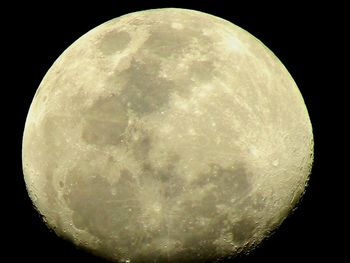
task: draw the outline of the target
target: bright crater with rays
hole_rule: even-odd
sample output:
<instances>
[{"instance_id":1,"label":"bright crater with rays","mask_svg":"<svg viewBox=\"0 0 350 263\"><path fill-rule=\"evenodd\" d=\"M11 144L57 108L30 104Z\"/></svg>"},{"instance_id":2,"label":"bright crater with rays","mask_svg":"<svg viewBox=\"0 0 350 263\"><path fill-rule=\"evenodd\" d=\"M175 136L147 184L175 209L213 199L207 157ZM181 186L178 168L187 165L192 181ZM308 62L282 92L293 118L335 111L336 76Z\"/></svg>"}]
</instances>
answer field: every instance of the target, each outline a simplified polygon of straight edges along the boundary
<instances>
[{"instance_id":1,"label":"bright crater with rays","mask_svg":"<svg viewBox=\"0 0 350 263\"><path fill-rule=\"evenodd\" d=\"M132 13L107 22L92 30L73 43L56 61L45 76L32 102L26 122L23 141L23 165L26 185L34 204L49 226L60 236L102 257L118 262L201 262L223 258L251 249L269 235L283 220L293 208L305 189L313 159L313 141L312 128L304 101L294 81L280 61L259 41L247 32L225 20L196 11L170 8Z\"/></svg>"}]
</instances>

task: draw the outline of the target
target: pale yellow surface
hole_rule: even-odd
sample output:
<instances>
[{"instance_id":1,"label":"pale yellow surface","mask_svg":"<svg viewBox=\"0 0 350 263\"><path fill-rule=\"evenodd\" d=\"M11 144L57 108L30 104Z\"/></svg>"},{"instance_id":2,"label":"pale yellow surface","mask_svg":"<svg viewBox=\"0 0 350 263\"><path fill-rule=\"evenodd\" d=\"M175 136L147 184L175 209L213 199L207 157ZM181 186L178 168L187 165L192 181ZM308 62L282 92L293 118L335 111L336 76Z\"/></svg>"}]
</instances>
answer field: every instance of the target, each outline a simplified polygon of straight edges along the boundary
<instances>
[{"instance_id":1,"label":"pale yellow surface","mask_svg":"<svg viewBox=\"0 0 350 263\"><path fill-rule=\"evenodd\" d=\"M26 184L33 202L48 224L59 235L99 255L113 260L137 262L196 262L223 257L251 248L258 243L283 221L303 192L311 169L313 148L312 128L303 99L294 81L280 61L258 40L242 29L222 19L202 13L183 9L160 9L134 13L110 21L92 30L71 45L57 60L45 76L36 94L29 111L23 138L23 165Z\"/></svg>"}]
</instances>

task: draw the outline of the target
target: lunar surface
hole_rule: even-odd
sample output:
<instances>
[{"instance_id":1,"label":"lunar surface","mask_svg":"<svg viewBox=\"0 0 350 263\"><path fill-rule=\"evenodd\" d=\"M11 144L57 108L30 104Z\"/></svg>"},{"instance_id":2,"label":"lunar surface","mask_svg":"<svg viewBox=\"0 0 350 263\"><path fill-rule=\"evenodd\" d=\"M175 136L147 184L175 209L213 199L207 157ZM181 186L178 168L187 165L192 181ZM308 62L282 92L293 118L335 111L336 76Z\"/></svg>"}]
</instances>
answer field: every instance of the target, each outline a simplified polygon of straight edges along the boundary
<instances>
[{"instance_id":1,"label":"lunar surface","mask_svg":"<svg viewBox=\"0 0 350 263\"><path fill-rule=\"evenodd\" d=\"M304 101L293 79L278 58L256 38L237 26L223 19L197 11L169 8L132 13L109 21L93 29L73 43L54 63L42 81L31 104L24 131L23 146L23 165L25 180L30 197L47 224L60 236L95 254L116 262L207 262L233 256L252 249L277 228L294 207L305 190L313 160L313 141L312 128Z\"/></svg>"}]
</instances>

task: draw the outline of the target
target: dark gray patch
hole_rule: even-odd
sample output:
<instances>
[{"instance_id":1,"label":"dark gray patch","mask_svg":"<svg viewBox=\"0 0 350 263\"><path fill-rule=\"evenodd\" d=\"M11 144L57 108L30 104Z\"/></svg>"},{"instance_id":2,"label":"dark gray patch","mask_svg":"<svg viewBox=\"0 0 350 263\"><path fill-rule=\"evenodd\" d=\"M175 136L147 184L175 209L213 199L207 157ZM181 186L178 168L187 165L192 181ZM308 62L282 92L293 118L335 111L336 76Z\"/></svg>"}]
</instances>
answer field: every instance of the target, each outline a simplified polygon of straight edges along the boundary
<instances>
[{"instance_id":1,"label":"dark gray patch","mask_svg":"<svg viewBox=\"0 0 350 263\"><path fill-rule=\"evenodd\" d=\"M180 240L185 248L193 248L193 244L196 244L197 248L200 247L200 251L204 254L202 256L208 255L215 253L216 246L214 243L220 236L220 230L226 217L217 214L214 207L210 212L210 205L206 207L199 205L200 208L204 208L200 211L198 211L198 205L186 203L179 208L180 212L179 218L182 219L175 222L172 222L172 226L178 230L172 234L174 238ZM205 224L203 224L199 221L203 218L207 220ZM191 254L191 251L187 251L188 254Z\"/></svg>"},{"instance_id":2,"label":"dark gray patch","mask_svg":"<svg viewBox=\"0 0 350 263\"><path fill-rule=\"evenodd\" d=\"M197 82L210 82L215 74L216 74L216 70L213 61L209 61L208 60L204 61L197 61L192 63L190 67L190 76Z\"/></svg>"},{"instance_id":3,"label":"dark gray patch","mask_svg":"<svg viewBox=\"0 0 350 263\"><path fill-rule=\"evenodd\" d=\"M215 194L215 192L208 192L201 200L200 202L193 204L192 205L192 212L193 210L196 214L201 215L205 217L210 218L216 214L216 207L218 198Z\"/></svg>"},{"instance_id":4,"label":"dark gray patch","mask_svg":"<svg viewBox=\"0 0 350 263\"><path fill-rule=\"evenodd\" d=\"M82 107L82 106L86 101L87 97L86 96L81 88L79 88L79 91L75 94L69 97L69 103L73 105L78 105L76 106Z\"/></svg>"},{"instance_id":5,"label":"dark gray patch","mask_svg":"<svg viewBox=\"0 0 350 263\"><path fill-rule=\"evenodd\" d=\"M125 48L130 41L131 39L130 35L127 32L123 31L117 32L119 31L114 31L107 33L100 41L100 48L102 52L106 55L110 55Z\"/></svg>"},{"instance_id":6,"label":"dark gray patch","mask_svg":"<svg viewBox=\"0 0 350 263\"><path fill-rule=\"evenodd\" d=\"M158 177L161 182L165 183L170 181L171 179L172 173L173 172L165 168L161 168L161 169L157 171Z\"/></svg>"},{"instance_id":7,"label":"dark gray patch","mask_svg":"<svg viewBox=\"0 0 350 263\"><path fill-rule=\"evenodd\" d=\"M160 76L161 62L171 55L175 55L175 57L180 58L186 54L193 52L197 54L199 48L204 56L208 50L198 45L191 46L194 40L203 41L204 44L209 40L204 36L200 30L192 29L187 29L187 31L180 34L172 29L170 23L164 24L164 23L151 30L151 34L144 44L144 49L138 51L134 57L140 60L139 62L132 58L129 68L111 77L111 82L116 86L122 84L124 86L120 97L121 103L126 107L134 111L137 115L141 116L149 114L158 110L158 112L168 104L171 93L176 92L181 96L185 97L191 94L191 89L194 80L190 77L204 81L212 76L214 66L209 61L194 63L193 68L191 72L183 72L184 76L175 81L170 80ZM145 49L150 54L144 53Z\"/></svg>"},{"instance_id":8,"label":"dark gray patch","mask_svg":"<svg viewBox=\"0 0 350 263\"><path fill-rule=\"evenodd\" d=\"M167 152L167 159L165 163L160 167L154 167L148 158L143 159L142 168L142 175L140 178L141 184L161 184L161 193L162 197L166 200L172 200L183 193L185 188L184 182L179 175L176 170L177 165L180 160L180 156L178 154L171 152ZM169 204L170 207L173 204Z\"/></svg>"},{"instance_id":9,"label":"dark gray patch","mask_svg":"<svg viewBox=\"0 0 350 263\"><path fill-rule=\"evenodd\" d=\"M119 97L123 106L129 108L139 115L144 115L159 110L169 102L169 96L175 85L170 81L164 78L158 76L160 68L160 61L154 60L156 59L147 58L144 63L137 62L132 60L130 67L118 75L127 84Z\"/></svg>"},{"instance_id":10,"label":"dark gray patch","mask_svg":"<svg viewBox=\"0 0 350 263\"><path fill-rule=\"evenodd\" d=\"M193 189L196 192L209 186L210 188L202 193L205 195L199 200L183 199L183 203L176 208L176 211L183 220L176 222L176 228L180 230L175 234L178 239L182 241L185 247L190 246L195 243L199 243L203 240L207 241L204 247L204 251L215 250L215 245L212 243L220 237L220 231L227 220L228 214L218 213L217 206L221 204L227 205L231 198L235 200L247 195L247 191L249 191L251 186L248 180L248 176L243 165L239 165L235 168L227 167L223 167L217 164L212 164L207 172L201 175L198 180L193 181L189 189ZM206 220L204 225L201 220ZM238 239L244 234L238 235Z\"/></svg>"},{"instance_id":11,"label":"dark gray patch","mask_svg":"<svg viewBox=\"0 0 350 263\"><path fill-rule=\"evenodd\" d=\"M149 152L151 151L153 142L152 133L148 130L144 128L141 124L136 122L137 123L132 123L128 125L127 129L123 138L127 147L128 151L132 154L134 158L142 164L149 160Z\"/></svg>"},{"instance_id":12,"label":"dark gray patch","mask_svg":"<svg viewBox=\"0 0 350 263\"><path fill-rule=\"evenodd\" d=\"M59 185L62 189L64 186L64 182L63 181L59 181Z\"/></svg>"},{"instance_id":13,"label":"dark gray patch","mask_svg":"<svg viewBox=\"0 0 350 263\"><path fill-rule=\"evenodd\" d=\"M177 165L180 160L180 156L178 154L172 153L168 153L167 155L167 159L165 164L162 168L157 171L158 177L160 181L165 183L167 182L171 182L174 176L177 176L175 170Z\"/></svg>"},{"instance_id":14,"label":"dark gray patch","mask_svg":"<svg viewBox=\"0 0 350 263\"><path fill-rule=\"evenodd\" d=\"M184 193L185 189L184 181L183 181L177 172L176 169L180 160L180 156L179 155L175 153L169 152L168 155L167 160L163 167L159 168L161 169L156 170L156 174L157 178L163 185L163 194L166 200L171 200L181 194Z\"/></svg>"},{"instance_id":15,"label":"dark gray patch","mask_svg":"<svg viewBox=\"0 0 350 263\"><path fill-rule=\"evenodd\" d=\"M235 198L243 196L250 190L251 186L248 179L248 175L244 167L245 166L240 165L235 168L227 167L229 168L224 168L217 164L211 164L208 172L201 175L199 178L194 184L197 184L201 186L210 183L215 186L213 188L220 192L218 195L222 197L222 201L229 200L234 197ZM230 197L230 199L226 199Z\"/></svg>"},{"instance_id":16,"label":"dark gray patch","mask_svg":"<svg viewBox=\"0 0 350 263\"><path fill-rule=\"evenodd\" d=\"M82 138L87 142L91 144L100 145L117 145L121 143L122 136L127 126L128 120L125 110L118 100L117 96L112 96L105 98L101 98L95 102L93 106L86 111L83 116L84 124L82 134Z\"/></svg>"},{"instance_id":17,"label":"dark gray patch","mask_svg":"<svg viewBox=\"0 0 350 263\"><path fill-rule=\"evenodd\" d=\"M136 183L131 173L127 170L122 170L118 183L112 185L104 178L94 173L94 167L86 167L86 161L83 167L81 163L77 164L76 168L70 171L66 178L67 192L64 196L66 202L73 212L73 223L77 228L86 230L95 236L100 238L103 246L109 250L109 244L116 236L119 247L133 247L136 243L137 239L142 228L138 219L140 212L140 206L137 198ZM115 190L112 196L111 189Z\"/></svg>"},{"instance_id":18,"label":"dark gray patch","mask_svg":"<svg viewBox=\"0 0 350 263\"><path fill-rule=\"evenodd\" d=\"M249 218L245 218L236 223L235 224L232 228L232 230L233 240L238 243L242 244L249 241L249 240L253 235L256 228L256 225L253 220Z\"/></svg>"},{"instance_id":19,"label":"dark gray patch","mask_svg":"<svg viewBox=\"0 0 350 263\"><path fill-rule=\"evenodd\" d=\"M149 153L151 149L152 143L151 137L147 134L145 133L141 133L140 138L139 137L137 141L134 141L131 147L133 147L131 149L136 159L142 161L148 158Z\"/></svg>"},{"instance_id":20,"label":"dark gray patch","mask_svg":"<svg viewBox=\"0 0 350 263\"><path fill-rule=\"evenodd\" d=\"M228 169L219 169L219 173L218 175L221 179L222 183L221 187L222 190L231 191L236 194L238 195L242 195L247 192L250 188L250 184L248 180L246 171L243 167L239 167L235 169L230 168Z\"/></svg>"},{"instance_id":21,"label":"dark gray patch","mask_svg":"<svg viewBox=\"0 0 350 263\"><path fill-rule=\"evenodd\" d=\"M185 70L177 80L176 78L176 88L174 91L177 95L185 99L190 97L191 94L193 94L193 87L196 86L196 81L195 83L194 79L191 79L191 75L189 71L190 70Z\"/></svg>"},{"instance_id":22,"label":"dark gray patch","mask_svg":"<svg viewBox=\"0 0 350 263\"><path fill-rule=\"evenodd\" d=\"M190 26L186 26L180 33L175 29L171 27L171 23L165 23L161 23L157 26L154 26L150 32L150 36L146 41L144 46L153 53L160 56L160 57L167 58L175 54L180 56L190 51L190 46L195 40L199 40L199 46L201 42L206 44L211 42L211 39L204 35L200 29Z\"/></svg>"},{"instance_id":23,"label":"dark gray patch","mask_svg":"<svg viewBox=\"0 0 350 263\"><path fill-rule=\"evenodd\" d=\"M142 164L143 171L146 173L151 173L153 172L153 168L151 164L151 163L146 161L146 162Z\"/></svg>"},{"instance_id":24,"label":"dark gray patch","mask_svg":"<svg viewBox=\"0 0 350 263\"><path fill-rule=\"evenodd\" d=\"M116 160L115 159L111 154L108 158L108 162L110 163L114 163Z\"/></svg>"},{"instance_id":25,"label":"dark gray patch","mask_svg":"<svg viewBox=\"0 0 350 263\"><path fill-rule=\"evenodd\" d=\"M188 248L193 247L193 244L202 244L200 249L203 257L215 254L216 245L214 243L220 236L220 230L227 220L228 214L219 214L217 211L217 204L227 204L228 200L241 196L251 188L247 178L247 174L243 166L239 166L235 169L231 168L225 168L219 165L213 164L207 173L203 174L201 180L195 181L188 187L176 171L180 157L175 154L169 154L169 161L162 167L153 167L148 161L143 164L144 175L141 177L141 181L162 183L162 194L171 209L167 212L176 214L181 220L163 222L171 230L173 228L178 230L170 233L173 239L181 241L184 248ZM204 196L199 201L181 197L188 194L187 189L192 189L196 192L210 184L210 189L204 192ZM196 257L193 251L186 249L177 254L180 259L182 254L191 257ZM238 239L242 238L243 234L241 233L237 234ZM178 205L175 200L182 200ZM243 223L241 227L245 227ZM203 240L207 241L203 243Z\"/></svg>"},{"instance_id":26,"label":"dark gray patch","mask_svg":"<svg viewBox=\"0 0 350 263\"><path fill-rule=\"evenodd\" d=\"M150 36L146 41L144 46L148 48L153 53L165 58L172 56L175 52L178 53L184 53L185 49L191 44L193 37L191 34L184 32L180 34L174 29L169 26L165 25L161 25L153 29Z\"/></svg>"}]
</instances>

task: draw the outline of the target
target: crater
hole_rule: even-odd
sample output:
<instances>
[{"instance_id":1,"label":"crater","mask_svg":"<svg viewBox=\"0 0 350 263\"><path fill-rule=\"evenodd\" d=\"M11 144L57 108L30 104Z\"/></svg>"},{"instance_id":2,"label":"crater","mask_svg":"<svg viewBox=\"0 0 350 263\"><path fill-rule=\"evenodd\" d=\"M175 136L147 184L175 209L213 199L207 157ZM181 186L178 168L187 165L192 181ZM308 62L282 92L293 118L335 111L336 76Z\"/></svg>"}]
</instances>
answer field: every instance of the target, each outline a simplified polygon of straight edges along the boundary
<instances>
[{"instance_id":1,"label":"crater","mask_svg":"<svg viewBox=\"0 0 350 263\"><path fill-rule=\"evenodd\" d=\"M131 40L130 36L127 32L123 31L112 31L103 36L103 37L100 41L99 46L100 44L100 49L104 55L111 55L115 53L124 49L128 44Z\"/></svg>"},{"instance_id":2,"label":"crater","mask_svg":"<svg viewBox=\"0 0 350 263\"><path fill-rule=\"evenodd\" d=\"M82 139L90 144L101 145L117 145L121 143L122 136L127 126L128 120L124 107L119 102L117 96L110 96L112 97L102 98L98 99L83 115L84 124L82 132Z\"/></svg>"},{"instance_id":3,"label":"crater","mask_svg":"<svg viewBox=\"0 0 350 263\"><path fill-rule=\"evenodd\" d=\"M233 240L238 243L241 244L248 242L252 237L256 228L256 224L255 223L252 219L248 218L244 218L237 222L236 222L232 228L232 230Z\"/></svg>"}]
</instances>

